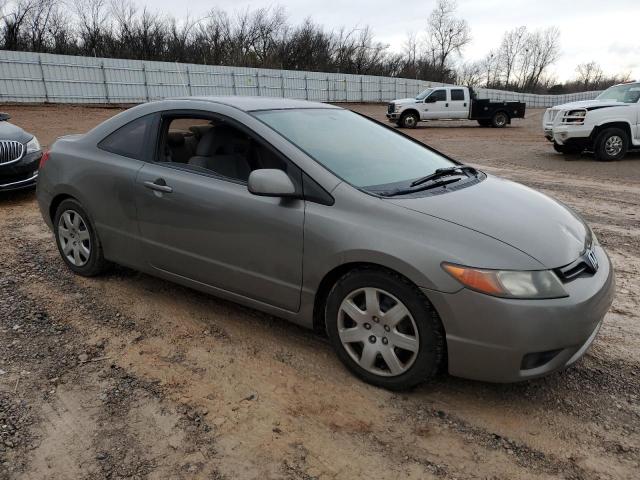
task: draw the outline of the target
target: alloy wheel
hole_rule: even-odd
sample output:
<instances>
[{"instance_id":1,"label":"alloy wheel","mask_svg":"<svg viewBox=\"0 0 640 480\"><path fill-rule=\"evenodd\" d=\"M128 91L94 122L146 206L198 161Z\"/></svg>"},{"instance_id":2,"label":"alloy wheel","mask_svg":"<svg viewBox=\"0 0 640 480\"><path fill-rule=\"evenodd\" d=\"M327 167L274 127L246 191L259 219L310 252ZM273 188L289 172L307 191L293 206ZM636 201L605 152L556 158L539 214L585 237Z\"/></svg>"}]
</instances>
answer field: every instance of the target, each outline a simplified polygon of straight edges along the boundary
<instances>
[{"instance_id":1,"label":"alloy wheel","mask_svg":"<svg viewBox=\"0 0 640 480\"><path fill-rule=\"evenodd\" d=\"M90 258L91 252L91 243L89 231L86 223L79 213L73 210L65 210L59 219L58 226L58 239L64 256L73 266L80 267L86 265Z\"/></svg>"},{"instance_id":2,"label":"alloy wheel","mask_svg":"<svg viewBox=\"0 0 640 480\"><path fill-rule=\"evenodd\" d=\"M338 311L338 333L344 349L359 366L368 372L382 376L398 376L410 369L416 359L419 349L419 334L416 323L408 308L398 299L382 289L370 287L355 290L346 296L342 302Z\"/></svg>"},{"instance_id":3,"label":"alloy wheel","mask_svg":"<svg viewBox=\"0 0 640 480\"><path fill-rule=\"evenodd\" d=\"M623 140L620 136L616 135L612 135L606 140L605 145L605 151L609 156L614 157L618 156L621 152L623 148Z\"/></svg>"}]
</instances>

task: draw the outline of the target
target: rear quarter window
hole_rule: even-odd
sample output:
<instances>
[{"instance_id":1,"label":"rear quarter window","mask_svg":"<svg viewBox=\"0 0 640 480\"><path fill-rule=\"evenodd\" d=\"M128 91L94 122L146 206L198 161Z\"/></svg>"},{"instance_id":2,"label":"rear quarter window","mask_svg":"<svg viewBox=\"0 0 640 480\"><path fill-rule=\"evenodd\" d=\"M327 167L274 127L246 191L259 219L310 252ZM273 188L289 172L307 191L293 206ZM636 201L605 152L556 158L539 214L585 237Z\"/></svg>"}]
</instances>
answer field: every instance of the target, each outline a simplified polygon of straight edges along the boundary
<instances>
[{"instance_id":1,"label":"rear quarter window","mask_svg":"<svg viewBox=\"0 0 640 480\"><path fill-rule=\"evenodd\" d=\"M119 155L139 160L143 160L147 151L145 147L148 140L150 131L154 122L154 115L146 115L130 122L121 127L104 138L97 146L101 149Z\"/></svg>"},{"instance_id":2,"label":"rear quarter window","mask_svg":"<svg viewBox=\"0 0 640 480\"><path fill-rule=\"evenodd\" d=\"M456 90L451 90L451 100L454 101L461 101L465 99L464 90L458 89L454 89Z\"/></svg>"}]
</instances>

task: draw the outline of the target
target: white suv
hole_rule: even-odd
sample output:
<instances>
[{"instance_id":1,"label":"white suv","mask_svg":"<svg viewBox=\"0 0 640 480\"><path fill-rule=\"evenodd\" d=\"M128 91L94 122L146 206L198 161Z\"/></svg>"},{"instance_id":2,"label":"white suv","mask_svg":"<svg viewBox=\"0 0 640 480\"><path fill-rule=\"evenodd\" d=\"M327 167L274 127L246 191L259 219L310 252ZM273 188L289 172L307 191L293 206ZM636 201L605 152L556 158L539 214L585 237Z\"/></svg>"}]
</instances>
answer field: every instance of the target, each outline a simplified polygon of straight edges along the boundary
<instances>
[{"instance_id":1,"label":"white suv","mask_svg":"<svg viewBox=\"0 0 640 480\"><path fill-rule=\"evenodd\" d=\"M593 151L598 159L606 161L623 159L629 149L640 148L640 82L631 82L610 87L594 100L575 102L553 107L547 110L543 118L544 136L553 143L556 151L567 154L576 154L586 150Z\"/></svg>"}]
</instances>

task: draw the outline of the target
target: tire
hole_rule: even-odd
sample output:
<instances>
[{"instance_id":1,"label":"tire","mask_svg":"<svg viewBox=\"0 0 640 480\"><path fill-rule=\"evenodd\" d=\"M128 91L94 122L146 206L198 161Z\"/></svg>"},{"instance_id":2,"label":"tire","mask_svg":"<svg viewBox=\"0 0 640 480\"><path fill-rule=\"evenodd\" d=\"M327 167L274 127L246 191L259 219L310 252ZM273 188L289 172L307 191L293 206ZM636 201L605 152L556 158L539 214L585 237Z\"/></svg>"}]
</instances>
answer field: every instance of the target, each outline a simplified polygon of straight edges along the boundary
<instances>
[{"instance_id":1,"label":"tire","mask_svg":"<svg viewBox=\"0 0 640 480\"><path fill-rule=\"evenodd\" d=\"M58 206L54 219L54 231L57 247L64 262L73 272L86 277L96 276L104 271L108 265L104 258L102 246L88 215L79 202L72 199L66 199Z\"/></svg>"},{"instance_id":2,"label":"tire","mask_svg":"<svg viewBox=\"0 0 640 480\"><path fill-rule=\"evenodd\" d=\"M419 121L418 115L414 112L407 112L402 115L399 122L399 126L402 128L407 128L412 129L416 127Z\"/></svg>"},{"instance_id":3,"label":"tire","mask_svg":"<svg viewBox=\"0 0 640 480\"><path fill-rule=\"evenodd\" d=\"M554 141L553 146L554 150L559 153L566 154L580 154L583 150L584 149L578 147L565 145L561 145L555 142Z\"/></svg>"},{"instance_id":4,"label":"tire","mask_svg":"<svg viewBox=\"0 0 640 480\"><path fill-rule=\"evenodd\" d=\"M376 386L392 390L405 390L431 379L436 375L442 365L446 350L444 330L437 312L419 289L405 278L393 272L375 268L361 268L350 271L338 280L329 293L325 307L325 323L328 336L337 355L347 368L362 380ZM391 318L385 321L385 314L397 314L395 326ZM362 309L368 307L369 313Z\"/></svg>"},{"instance_id":5,"label":"tire","mask_svg":"<svg viewBox=\"0 0 640 480\"><path fill-rule=\"evenodd\" d=\"M507 113L500 111L501 112L496 112L493 116L491 120L491 125L495 128L504 128L509 122L509 116Z\"/></svg>"},{"instance_id":6,"label":"tire","mask_svg":"<svg viewBox=\"0 0 640 480\"><path fill-rule=\"evenodd\" d=\"M601 132L596 139L594 152L597 159L601 161L613 161L623 159L627 152L629 147L629 139L627 133L621 129L613 127L614 128L608 128Z\"/></svg>"}]
</instances>

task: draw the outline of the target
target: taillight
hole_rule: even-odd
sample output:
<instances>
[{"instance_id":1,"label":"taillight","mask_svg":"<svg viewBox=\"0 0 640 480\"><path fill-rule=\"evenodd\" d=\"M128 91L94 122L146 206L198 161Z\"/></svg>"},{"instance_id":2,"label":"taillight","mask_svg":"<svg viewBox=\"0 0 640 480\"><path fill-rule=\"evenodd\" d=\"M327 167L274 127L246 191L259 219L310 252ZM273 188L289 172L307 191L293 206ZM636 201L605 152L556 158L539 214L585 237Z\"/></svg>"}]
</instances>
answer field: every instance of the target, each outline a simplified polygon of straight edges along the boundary
<instances>
[{"instance_id":1,"label":"taillight","mask_svg":"<svg viewBox=\"0 0 640 480\"><path fill-rule=\"evenodd\" d=\"M42 169L49 158L49 150L46 150L43 154L40 160L39 165L39 169Z\"/></svg>"}]
</instances>

